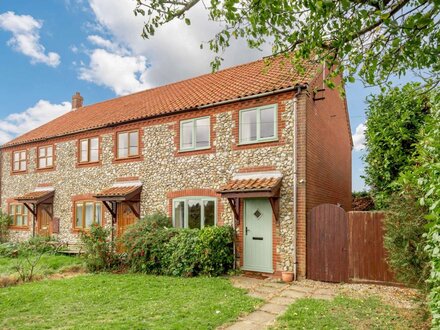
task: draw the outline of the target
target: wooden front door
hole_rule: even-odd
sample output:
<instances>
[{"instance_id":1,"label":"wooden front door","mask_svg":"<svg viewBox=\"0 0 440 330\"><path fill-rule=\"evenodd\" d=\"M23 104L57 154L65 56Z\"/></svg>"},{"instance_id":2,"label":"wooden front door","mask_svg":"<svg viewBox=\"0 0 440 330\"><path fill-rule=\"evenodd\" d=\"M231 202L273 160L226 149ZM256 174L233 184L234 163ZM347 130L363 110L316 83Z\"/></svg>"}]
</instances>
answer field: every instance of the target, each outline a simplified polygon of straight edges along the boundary
<instances>
[{"instance_id":1,"label":"wooden front door","mask_svg":"<svg viewBox=\"0 0 440 330\"><path fill-rule=\"evenodd\" d=\"M51 204L43 204L38 206L37 215L37 229L38 235L43 236L50 236L51 234L52 216L51 218L52 208L53 208Z\"/></svg>"},{"instance_id":2,"label":"wooden front door","mask_svg":"<svg viewBox=\"0 0 440 330\"><path fill-rule=\"evenodd\" d=\"M136 222L138 218L136 216L132 211L129 206L125 203L119 203L118 205L117 224L116 233L117 237L121 238L124 232L125 232L126 228Z\"/></svg>"},{"instance_id":3,"label":"wooden front door","mask_svg":"<svg viewBox=\"0 0 440 330\"><path fill-rule=\"evenodd\" d=\"M269 200L265 198L257 198L253 199L245 199L244 210L244 260L243 269L253 271L272 273L273 271L272 254L273 250L272 241L272 209Z\"/></svg>"}]
</instances>

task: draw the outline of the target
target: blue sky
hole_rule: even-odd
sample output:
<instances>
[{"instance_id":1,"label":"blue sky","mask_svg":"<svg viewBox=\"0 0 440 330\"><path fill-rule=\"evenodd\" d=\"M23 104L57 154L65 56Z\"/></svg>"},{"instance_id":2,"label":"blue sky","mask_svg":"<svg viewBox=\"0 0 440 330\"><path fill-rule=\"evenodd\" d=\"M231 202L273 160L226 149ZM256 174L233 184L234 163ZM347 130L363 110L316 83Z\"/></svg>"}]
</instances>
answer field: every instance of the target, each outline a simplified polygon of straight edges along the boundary
<instances>
[{"instance_id":1,"label":"blue sky","mask_svg":"<svg viewBox=\"0 0 440 330\"><path fill-rule=\"evenodd\" d=\"M203 8L195 8L190 16L193 23L191 28L180 22L173 23L163 29L151 40L143 40L140 36L143 20L132 15L134 0L51 0L39 1L23 0L19 1L3 0L0 4L0 123L0 144L20 134L70 110L71 95L79 90L88 104L209 72L213 54L199 47L201 42L206 42L214 34L218 27L215 23L207 21ZM365 121L365 98L378 90L374 88L365 88L361 82L347 85L347 94L352 130L357 147L362 144L362 125ZM224 67L252 61L270 53L269 46L261 52L247 49L245 43L238 41L224 54ZM365 187L361 176L363 172L362 150L353 150L353 190L360 190Z\"/></svg>"}]
</instances>

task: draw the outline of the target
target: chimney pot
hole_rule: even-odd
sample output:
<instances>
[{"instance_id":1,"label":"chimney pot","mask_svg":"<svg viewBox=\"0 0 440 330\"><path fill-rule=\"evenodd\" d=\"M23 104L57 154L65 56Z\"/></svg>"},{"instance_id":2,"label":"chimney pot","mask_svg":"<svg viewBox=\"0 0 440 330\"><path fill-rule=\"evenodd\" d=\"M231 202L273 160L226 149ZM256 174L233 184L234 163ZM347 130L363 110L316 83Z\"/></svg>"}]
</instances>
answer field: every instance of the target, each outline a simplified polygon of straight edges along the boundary
<instances>
[{"instance_id":1,"label":"chimney pot","mask_svg":"<svg viewBox=\"0 0 440 330\"><path fill-rule=\"evenodd\" d=\"M72 97L72 110L75 110L83 106L83 98L78 91Z\"/></svg>"}]
</instances>

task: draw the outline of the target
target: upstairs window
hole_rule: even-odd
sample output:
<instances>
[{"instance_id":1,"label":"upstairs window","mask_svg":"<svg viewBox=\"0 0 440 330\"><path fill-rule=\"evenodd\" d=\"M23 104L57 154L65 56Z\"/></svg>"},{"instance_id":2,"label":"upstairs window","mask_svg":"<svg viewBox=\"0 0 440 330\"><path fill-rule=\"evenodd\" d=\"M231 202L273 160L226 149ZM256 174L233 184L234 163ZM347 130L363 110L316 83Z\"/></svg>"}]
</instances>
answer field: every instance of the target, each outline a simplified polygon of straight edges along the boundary
<instances>
[{"instance_id":1,"label":"upstairs window","mask_svg":"<svg viewBox=\"0 0 440 330\"><path fill-rule=\"evenodd\" d=\"M17 151L13 152L13 172L21 172L26 171L27 167L27 159L26 161L27 156L27 152L24 150L20 151Z\"/></svg>"},{"instance_id":2,"label":"upstairs window","mask_svg":"<svg viewBox=\"0 0 440 330\"><path fill-rule=\"evenodd\" d=\"M177 228L202 228L208 226L214 226L216 223L216 199L209 197L187 197L185 198L178 198L173 200L173 225Z\"/></svg>"},{"instance_id":3,"label":"upstairs window","mask_svg":"<svg viewBox=\"0 0 440 330\"><path fill-rule=\"evenodd\" d=\"M180 123L180 150L184 151L189 150L193 150L206 149L210 147L210 117L204 117L200 118L182 121Z\"/></svg>"},{"instance_id":4,"label":"upstairs window","mask_svg":"<svg viewBox=\"0 0 440 330\"><path fill-rule=\"evenodd\" d=\"M9 207L9 215L11 216L12 220L11 226L18 227L27 227L29 222L29 216L28 209L22 204L10 204Z\"/></svg>"},{"instance_id":5,"label":"upstairs window","mask_svg":"<svg viewBox=\"0 0 440 330\"><path fill-rule=\"evenodd\" d=\"M92 224L97 224L102 225L102 205L100 202L90 201L75 202L75 221L74 225L75 229L79 229L82 230L90 228Z\"/></svg>"},{"instance_id":6,"label":"upstairs window","mask_svg":"<svg viewBox=\"0 0 440 330\"><path fill-rule=\"evenodd\" d=\"M53 167L53 146L46 146L42 147L38 147L38 168L41 169L49 168Z\"/></svg>"},{"instance_id":7,"label":"upstairs window","mask_svg":"<svg viewBox=\"0 0 440 330\"><path fill-rule=\"evenodd\" d=\"M99 160L99 139L100 138L96 137L94 138L84 139L80 140L80 145L79 162L82 163L91 163L98 162Z\"/></svg>"},{"instance_id":8,"label":"upstairs window","mask_svg":"<svg viewBox=\"0 0 440 330\"><path fill-rule=\"evenodd\" d=\"M270 105L251 109L242 110L240 111L239 126L239 135L240 144L246 144L277 140L277 105Z\"/></svg>"},{"instance_id":9,"label":"upstairs window","mask_svg":"<svg viewBox=\"0 0 440 330\"><path fill-rule=\"evenodd\" d=\"M117 133L117 158L120 159L135 157L139 156L139 131L133 131L129 132L121 132Z\"/></svg>"}]
</instances>

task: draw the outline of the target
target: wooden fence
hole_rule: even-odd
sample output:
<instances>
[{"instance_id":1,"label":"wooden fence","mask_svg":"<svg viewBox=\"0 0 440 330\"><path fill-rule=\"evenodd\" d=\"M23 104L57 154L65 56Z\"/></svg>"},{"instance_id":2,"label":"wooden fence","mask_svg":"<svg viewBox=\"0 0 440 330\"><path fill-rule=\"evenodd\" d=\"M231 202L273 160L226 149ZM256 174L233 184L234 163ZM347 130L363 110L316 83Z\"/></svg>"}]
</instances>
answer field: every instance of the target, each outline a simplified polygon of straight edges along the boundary
<instances>
[{"instance_id":1,"label":"wooden fence","mask_svg":"<svg viewBox=\"0 0 440 330\"><path fill-rule=\"evenodd\" d=\"M386 261L386 251L384 247L384 236L383 225L384 213L378 212L346 212L338 206L330 204L323 204L316 207L309 212L307 220L307 275L309 279L332 282L375 282L391 284L397 282Z\"/></svg>"}]
</instances>

